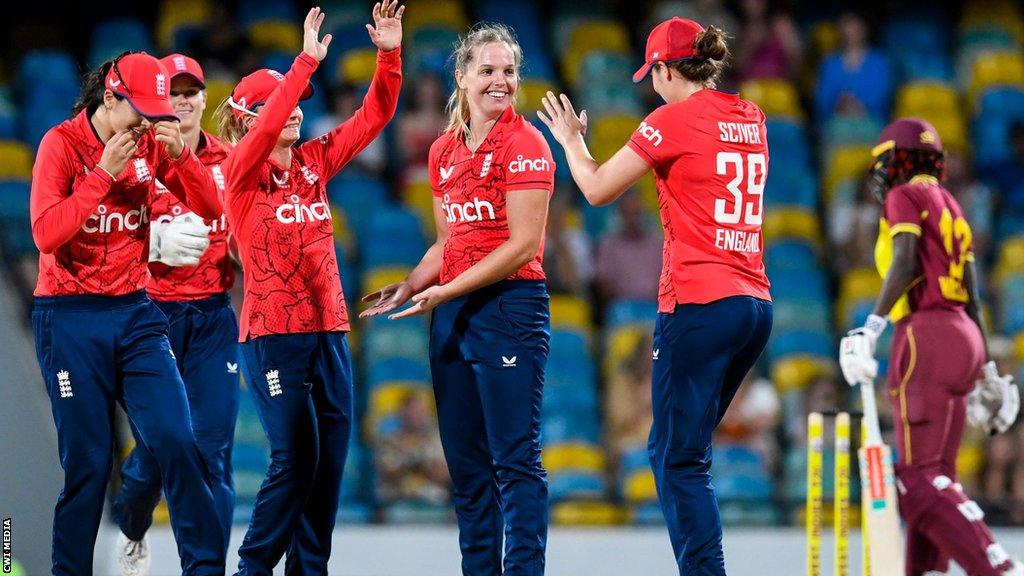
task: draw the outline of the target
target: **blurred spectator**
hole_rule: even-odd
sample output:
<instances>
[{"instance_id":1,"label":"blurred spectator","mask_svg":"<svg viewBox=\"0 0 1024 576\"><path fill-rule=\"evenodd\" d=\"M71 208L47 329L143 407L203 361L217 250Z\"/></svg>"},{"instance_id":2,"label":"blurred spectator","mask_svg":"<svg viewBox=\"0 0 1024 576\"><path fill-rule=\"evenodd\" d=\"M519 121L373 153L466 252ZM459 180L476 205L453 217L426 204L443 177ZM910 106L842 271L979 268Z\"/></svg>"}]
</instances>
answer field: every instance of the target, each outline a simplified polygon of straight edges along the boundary
<instances>
[{"instance_id":1,"label":"blurred spectator","mask_svg":"<svg viewBox=\"0 0 1024 576\"><path fill-rule=\"evenodd\" d=\"M716 446L729 445L740 445L755 451L761 455L769 470L774 469L778 455L778 445L773 432L780 418L780 400L771 381L758 376L752 370L744 380L737 392L729 408L715 432L715 442Z\"/></svg>"},{"instance_id":2,"label":"blurred spectator","mask_svg":"<svg viewBox=\"0 0 1024 576\"><path fill-rule=\"evenodd\" d=\"M825 58L820 68L814 106L818 120L823 123L835 114L848 115L868 115L883 123L888 119L890 101L893 91L893 80L890 68L883 53L869 46L867 25L861 16L848 12L840 16L838 23L841 38L839 51Z\"/></svg>"},{"instance_id":3,"label":"blurred spectator","mask_svg":"<svg viewBox=\"0 0 1024 576\"><path fill-rule=\"evenodd\" d=\"M652 335L645 331L637 341L634 349L613 371L609 378L605 395L605 410L608 426L606 431L610 449L613 455L621 454L641 446L646 446L653 418L651 382L653 364L652 353Z\"/></svg>"},{"instance_id":4,"label":"blurred spectator","mask_svg":"<svg viewBox=\"0 0 1024 576\"><path fill-rule=\"evenodd\" d=\"M882 214L881 204L867 188L861 180L854 185L856 192L853 202L835 201L829 209L830 214L830 234L833 245L839 249L838 253L839 259L833 263L837 271L843 272L858 268L875 268L874 251L879 231L879 221Z\"/></svg>"},{"instance_id":5,"label":"blurred spectator","mask_svg":"<svg viewBox=\"0 0 1024 576\"><path fill-rule=\"evenodd\" d=\"M444 113L446 102L445 88L441 78L431 72L420 72L413 83L406 88L407 106L397 118L398 126L398 149L403 167L407 167L423 165L427 163L429 148L446 126L447 119Z\"/></svg>"},{"instance_id":6,"label":"blurred spectator","mask_svg":"<svg viewBox=\"0 0 1024 576\"><path fill-rule=\"evenodd\" d=\"M387 504L402 500L413 500L439 504L447 503L450 481L439 438L438 428L428 408L423 394L411 391L404 400L400 411L398 428L390 433L382 434L375 447L375 463L379 477L378 492L380 499Z\"/></svg>"},{"instance_id":7,"label":"blurred spectator","mask_svg":"<svg viewBox=\"0 0 1024 576\"><path fill-rule=\"evenodd\" d=\"M946 187L953 193L962 207L972 232L972 246L974 253L984 260L990 249L990 241L993 225L993 204L996 198L991 189L976 178L970 159L955 151L947 151L945 164L947 175Z\"/></svg>"},{"instance_id":8,"label":"blurred spectator","mask_svg":"<svg viewBox=\"0 0 1024 576\"><path fill-rule=\"evenodd\" d=\"M350 83L340 83L331 88L332 95L330 112L318 118L311 128L311 134L317 136L327 133L341 123L351 118L362 105L365 90ZM348 167L356 167L370 175L379 177L383 174L387 161L387 152L384 133L382 133L351 161Z\"/></svg>"},{"instance_id":9,"label":"blurred spectator","mask_svg":"<svg viewBox=\"0 0 1024 576\"><path fill-rule=\"evenodd\" d=\"M1002 516L1002 520L1018 525L1024 523L1024 426L1018 421L1010 430L1005 433L990 438L987 445L987 462L982 477L982 491L979 496L985 503L985 510L995 515Z\"/></svg>"},{"instance_id":10,"label":"blurred spectator","mask_svg":"<svg viewBox=\"0 0 1024 576\"><path fill-rule=\"evenodd\" d=\"M645 218L638 191L632 190L622 196L617 203L619 222L619 232L604 237L599 241L596 260L596 279L598 294L605 304L621 299L653 300L657 298L659 281L661 272L663 243L661 238L652 232L645 224Z\"/></svg>"},{"instance_id":11,"label":"blurred spectator","mask_svg":"<svg viewBox=\"0 0 1024 576\"><path fill-rule=\"evenodd\" d=\"M755 79L767 78L792 80L798 70L803 48L799 31L791 17L782 11L769 14L768 0L742 0L740 4L743 18L743 23L737 33L736 49L734 53L735 67L739 82Z\"/></svg>"},{"instance_id":12,"label":"blurred spectator","mask_svg":"<svg viewBox=\"0 0 1024 576\"><path fill-rule=\"evenodd\" d=\"M570 210L568 203L574 191L564 190L556 192L550 204L544 250L544 268L549 290L553 293L564 293L581 294L586 292L594 276L591 244L588 235L578 226L574 226L569 222Z\"/></svg>"}]
</instances>

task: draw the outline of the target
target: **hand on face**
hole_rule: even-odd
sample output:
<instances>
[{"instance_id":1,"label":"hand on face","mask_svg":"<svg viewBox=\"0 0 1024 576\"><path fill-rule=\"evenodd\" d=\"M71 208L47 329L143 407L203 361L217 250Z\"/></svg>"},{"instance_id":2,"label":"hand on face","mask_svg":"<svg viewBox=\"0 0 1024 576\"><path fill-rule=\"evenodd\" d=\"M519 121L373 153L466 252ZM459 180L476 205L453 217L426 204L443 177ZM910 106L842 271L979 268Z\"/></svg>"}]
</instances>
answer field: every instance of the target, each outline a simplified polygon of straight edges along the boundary
<instances>
[{"instance_id":1,"label":"hand on face","mask_svg":"<svg viewBox=\"0 0 1024 576\"><path fill-rule=\"evenodd\" d=\"M178 159L182 153L185 145L180 130L179 122L168 120L162 120L157 122L154 126L155 139L163 145L172 159Z\"/></svg>"}]
</instances>

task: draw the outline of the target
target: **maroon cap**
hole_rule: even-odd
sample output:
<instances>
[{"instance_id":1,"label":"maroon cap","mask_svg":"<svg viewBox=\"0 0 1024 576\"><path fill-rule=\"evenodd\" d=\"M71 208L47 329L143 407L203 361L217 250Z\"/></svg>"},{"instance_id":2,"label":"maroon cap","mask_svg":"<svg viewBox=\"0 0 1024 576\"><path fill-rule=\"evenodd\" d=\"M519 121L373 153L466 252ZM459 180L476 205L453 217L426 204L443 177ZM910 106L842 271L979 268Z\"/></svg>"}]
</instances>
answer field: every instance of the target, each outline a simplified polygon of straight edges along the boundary
<instances>
[{"instance_id":1,"label":"maroon cap","mask_svg":"<svg viewBox=\"0 0 1024 576\"><path fill-rule=\"evenodd\" d=\"M173 110L168 98L170 78L165 67L154 57L144 52L138 52L125 55L115 60L107 74L105 81L105 87L115 94L126 99L136 112L149 119L178 119Z\"/></svg>"},{"instance_id":2,"label":"maroon cap","mask_svg":"<svg viewBox=\"0 0 1024 576\"><path fill-rule=\"evenodd\" d=\"M237 117L245 113L254 114L253 108L266 103L274 89L284 80L284 76L275 70L267 69L261 69L242 78L233 90L229 103ZM300 100L308 99L313 93L312 84L307 84L301 95Z\"/></svg>"},{"instance_id":3,"label":"maroon cap","mask_svg":"<svg viewBox=\"0 0 1024 576\"><path fill-rule=\"evenodd\" d=\"M634 83L639 83L646 77L655 62L672 62L696 56L695 44L698 35L704 31L703 27L693 20L674 17L661 23L652 30L647 39L645 54L645 62L632 77Z\"/></svg>"},{"instance_id":4,"label":"maroon cap","mask_svg":"<svg viewBox=\"0 0 1024 576\"><path fill-rule=\"evenodd\" d=\"M876 157L888 150L894 148L913 149L924 150L942 153L943 149L939 135L935 128L927 121L915 118L900 118L891 123L884 128L872 153Z\"/></svg>"},{"instance_id":5,"label":"maroon cap","mask_svg":"<svg viewBox=\"0 0 1024 576\"><path fill-rule=\"evenodd\" d=\"M169 73L171 79L181 75L185 75L191 77L199 83L201 87L205 89L205 79L203 71L198 62L192 58L178 53L174 53L159 60L163 64Z\"/></svg>"}]
</instances>

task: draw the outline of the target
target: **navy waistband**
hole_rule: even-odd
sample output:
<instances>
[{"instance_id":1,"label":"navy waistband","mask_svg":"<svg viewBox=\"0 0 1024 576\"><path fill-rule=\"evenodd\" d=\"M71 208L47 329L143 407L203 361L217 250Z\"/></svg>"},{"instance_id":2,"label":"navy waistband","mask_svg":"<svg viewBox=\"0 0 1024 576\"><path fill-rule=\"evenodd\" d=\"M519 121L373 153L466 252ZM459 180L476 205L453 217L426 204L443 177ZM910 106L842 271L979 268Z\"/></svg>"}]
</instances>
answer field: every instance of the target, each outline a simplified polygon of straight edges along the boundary
<instances>
[{"instance_id":1,"label":"navy waistband","mask_svg":"<svg viewBox=\"0 0 1024 576\"><path fill-rule=\"evenodd\" d=\"M94 295L71 295L49 296L35 296L34 301L34 309L39 310L106 310L132 306L147 302L149 299L144 289L123 295L116 296Z\"/></svg>"},{"instance_id":2,"label":"navy waistband","mask_svg":"<svg viewBox=\"0 0 1024 576\"><path fill-rule=\"evenodd\" d=\"M541 280L503 280L493 284L480 288L469 294L463 296L459 299L468 298L492 298L500 296L513 297L536 297L549 298L546 282Z\"/></svg>"},{"instance_id":3,"label":"navy waistband","mask_svg":"<svg viewBox=\"0 0 1024 576\"><path fill-rule=\"evenodd\" d=\"M230 305L231 301L230 296L226 291L206 298L195 300L169 301L155 301L158 306L164 310L192 307L201 311L206 312L220 309Z\"/></svg>"}]
</instances>

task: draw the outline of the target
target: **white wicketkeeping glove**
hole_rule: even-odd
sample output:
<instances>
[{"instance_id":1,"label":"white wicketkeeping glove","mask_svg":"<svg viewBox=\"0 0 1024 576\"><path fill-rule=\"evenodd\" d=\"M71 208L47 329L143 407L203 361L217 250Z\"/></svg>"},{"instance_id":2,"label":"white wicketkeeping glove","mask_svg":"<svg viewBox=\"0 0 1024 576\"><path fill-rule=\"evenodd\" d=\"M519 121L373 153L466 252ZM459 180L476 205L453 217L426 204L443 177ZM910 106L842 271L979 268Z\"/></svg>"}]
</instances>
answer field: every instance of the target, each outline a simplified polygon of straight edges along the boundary
<instances>
[{"instance_id":1,"label":"white wicketkeeping glove","mask_svg":"<svg viewBox=\"0 0 1024 576\"><path fill-rule=\"evenodd\" d=\"M841 340L839 354L839 363L847 383L852 386L866 381L873 382L877 375L878 363L874 357L877 340L885 329L888 323L884 317L871 314L863 327L852 330Z\"/></svg>"},{"instance_id":2,"label":"white wicketkeeping glove","mask_svg":"<svg viewBox=\"0 0 1024 576\"><path fill-rule=\"evenodd\" d=\"M151 226L150 260L161 262L170 266L196 266L209 244L209 235L211 228L205 224L201 218L193 213L189 212L175 217L167 224L160 226ZM155 260L153 254L155 248L158 256Z\"/></svg>"},{"instance_id":3,"label":"white wicketkeeping glove","mask_svg":"<svg viewBox=\"0 0 1024 576\"><path fill-rule=\"evenodd\" d=\"M974 390L968 395L967 420L972 426L980 428L989 434L1004 433L1016 420L1020 406L1019 390L1010 375L999 375L995 362L989 361L983 367L983 378L976 381Z\"/></svg>"}]
</instances>

